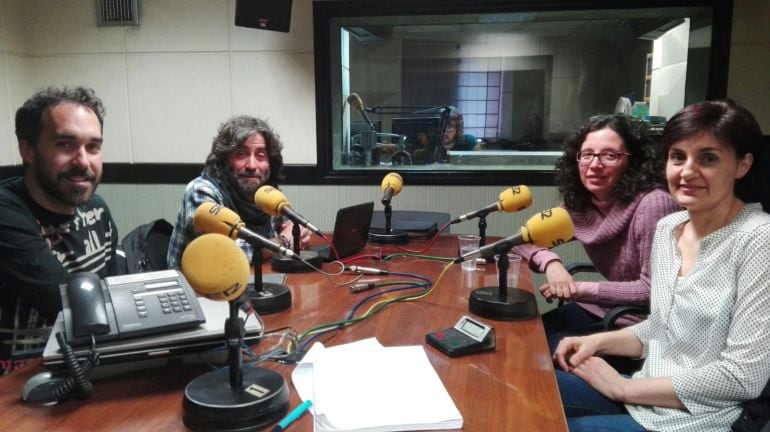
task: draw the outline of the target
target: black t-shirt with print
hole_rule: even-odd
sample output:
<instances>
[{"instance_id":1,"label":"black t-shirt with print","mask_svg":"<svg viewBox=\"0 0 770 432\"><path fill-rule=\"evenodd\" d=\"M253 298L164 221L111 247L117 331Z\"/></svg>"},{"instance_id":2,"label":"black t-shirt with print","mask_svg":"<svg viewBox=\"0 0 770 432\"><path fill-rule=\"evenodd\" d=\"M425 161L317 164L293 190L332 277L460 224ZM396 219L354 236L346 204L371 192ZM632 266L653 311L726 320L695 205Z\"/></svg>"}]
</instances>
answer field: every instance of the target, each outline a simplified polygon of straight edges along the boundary
<instances>
[{"instance_id":1,"label":"black t-shirt with print","mask_svg":"<svg viewBox=\"0 0 770 432\"><path fill-rule=\"evenodd\" d=\"M24 359L39 356L49 335L50 328L61 308L59 285L66 282L70 273L93 272L103 277L117 273L116 249L118 242L117 230L106 203L97 194L85 205L77 207L74 215L63 215L51 212L41 207L30 197L21 177L0 181L0 361L4 373L14 369L22 364Z\"/></svg>"}]
</instances>

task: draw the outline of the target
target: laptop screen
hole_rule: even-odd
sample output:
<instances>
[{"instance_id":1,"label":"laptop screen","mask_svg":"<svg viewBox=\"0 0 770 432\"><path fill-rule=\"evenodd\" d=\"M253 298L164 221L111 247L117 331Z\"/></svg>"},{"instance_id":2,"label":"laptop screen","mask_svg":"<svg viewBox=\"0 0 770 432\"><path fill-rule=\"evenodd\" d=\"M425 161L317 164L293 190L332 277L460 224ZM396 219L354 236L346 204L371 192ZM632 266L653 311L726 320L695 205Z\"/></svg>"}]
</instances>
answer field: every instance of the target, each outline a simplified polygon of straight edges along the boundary
<instances>
[{"instance_id":1,"label":"laptop screen","mask_svg":"<svg viewBox=\"0 0 770 432\"><path fill-rule=\"evenodd\" d=\"M340 258L349 256L363 249L367 245L370 224L374 206L374 202L368 202L348 207L342 208L337 211L336 219L333 234L332 242Z\"/></svg>"}]
</instances>

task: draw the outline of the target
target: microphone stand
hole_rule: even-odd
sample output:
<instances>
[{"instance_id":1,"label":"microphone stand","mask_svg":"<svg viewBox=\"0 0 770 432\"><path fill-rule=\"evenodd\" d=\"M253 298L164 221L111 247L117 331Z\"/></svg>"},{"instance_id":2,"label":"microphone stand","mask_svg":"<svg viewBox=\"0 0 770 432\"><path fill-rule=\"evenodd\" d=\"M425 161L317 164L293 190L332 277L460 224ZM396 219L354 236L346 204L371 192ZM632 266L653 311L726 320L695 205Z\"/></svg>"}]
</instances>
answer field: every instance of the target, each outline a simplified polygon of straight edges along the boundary
<instances>
[{"instance_id":1,"label":"microphone stand","mask_svg":"<svg viewBox=\"0 0 770 432\"><path fill-rule=\"evenodd\" d=\"M252 286L247 287L247 296L253 309L260 314L268 314L282 311L289 308L292 302L292 297L291 292L287 285L276 283L265 283L262 279L262 248L255 246L252 256L252 265L254 278Z\"/></svg>"},{"instance_id":2,"label":"microphone stand","mask_svg":"<svg viewBox=\"0 0 770 432\"><path fill-rule=\"evenodd\" d=\"M445 163L449 162L448 150L444 148L443 139L448 124L450 109L446 104L441 112L441 132L438 138L437 144L435 148L434 160L438 163Z\"/></svg>"},{"instance_id":3,"label":"microphone stand","mask_svg":"<svg viewBox=\"0 0 770 432\"><path fill-rule=\"evenodd\" d=\"M385 221L385 229L370 228L369 237L369 242L376 244L408 244L408 233L403 230L396 230L391 228L392 209L390 201L383 200Z\"/></svg>"},{"instance_id":4,"label":"microphone stand","mask_svg":"<svg viewBox=\"0 0 770 432\"><path fill-rule=\"evenodd\" d=\"M487 226L486 217L488 213L483 213L479 215L478 227L479 231L480 242L479 243L480 247L485 246L486 240L486 230ZM494 257L488 257L484 260L488 263L494 262Z\"/></svg>"},{"instance_id":5,"label":"microphone stand","mask_svg":"<svg viewBox=\"0 0 770 432\"><path fill-rule=\"evenodd\" d=\"M229 316L225 322L225 337L227 344L230 364L229 369L230 384L231 388L240 388L243 384L243 374L242 370L243 362L242 356L240 352L245 333L244 326L244 322L238 313L239 307L235 301L229 301Z\"/></svg>"},{"instance_id":6,"label":"microphone stand","mask_svg":"<svg viewBox=\"0 0 770 432\"><path fill-rule=\"evenodd\" d=\"M288 273L304 273L314 271L313 267L321 269L323 259L319 253L315 251L305 250L300 250L300 240L301 236L300 231L300 225L293 222L292 232L293 242L292 246L293 252L303 260L301 261L281 255L275 255L271 262L272 271Z\"/></svg>"},{"instance_id":7,"label":"microphone stand","mask_svg":"<svg viewBox=\"0 0 770 432\"><path fill-rule=\"evenodd\" d=\"M241 349L244 337L244 321L239 315L238 298L229 302L229 316L225 322L225 337L229 356L228 360L229 366L206 373L192 380L185 388L183 422L188 428L198 431L237 431L259 429L280 419L287 412L289 405L289 392L286 382L280 374L268 369L257 367L249 367L244 370Z\"/></svg>"},{"instance_id":8,"label":"microphone stand","mask_svg":"<svg viewBox=\"0 0 770 432\"><path fill-rule=\"evenodd\" d=\"M469 298L469 309L473 314L495 320L524 320L533 318L537 316L537 310L535 296L530 292L514 287L507 287L507 272L510 264L507 255L512 246L498 253L498 286L483 287L473 290Z\"/></svg>"}]
</instances>

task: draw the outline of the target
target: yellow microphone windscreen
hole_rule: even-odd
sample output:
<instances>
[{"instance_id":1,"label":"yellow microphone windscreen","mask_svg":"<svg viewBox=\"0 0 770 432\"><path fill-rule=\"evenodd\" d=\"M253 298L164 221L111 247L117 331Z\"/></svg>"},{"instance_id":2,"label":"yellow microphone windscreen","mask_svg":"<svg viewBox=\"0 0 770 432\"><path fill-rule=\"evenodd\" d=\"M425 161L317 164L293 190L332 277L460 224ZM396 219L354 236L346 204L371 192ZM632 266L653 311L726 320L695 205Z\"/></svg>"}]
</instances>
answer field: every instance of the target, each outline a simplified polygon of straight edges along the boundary
<instances>
[{"instance_id":1,"label":"yellow microphone windscreen","mask_svg":"<svg viewBox=\"0 0 770 432\"><path fill-rule=\"evenodd\" d=\"M381 185L382 192L386 192L388 188L392 188L392 196L396 196L401 191L403 184L403 180L401 176L397 173L388 173L383 179Z\"/></svg>"},{"instance_id":2,"label":"yellow microphone windscreen","mask_svg":"<svg viewBox=\"0 0 770 432\"><path fill-rule=\"evenodd\" d=\"M356 110L360 112L364 111L364 106L362 98L356 93L350 93L348 97L347 98L347 102Z\"/></svg>"},{"instance_id":3,"label":"yellow microphone windscreen","mask_svg":"<svg viewBox=\"0 0 770 432\"><path fill-rule=\"evenodd\" d=\"M284 205L291 207L286 196L279 190L268 185L261 186L255 193L254 198L255 204L264 212L272 216L279 216Z\"/></svg>"},{"instance_id":4,"label":"yellow microphone windscreen","mask_svg":"<svg viewBox=\"0 0 770 432\"><path fill-rule=\"evenodd\" d=\"M214 300L223 301L232 301L241 296L247 287L250 271L249 264L245 254L232 239L220 234L203 234L189 243L183 253L181 261L181 271L198 294Z\"/></svg>"},{"instance_id":5,"label":"yellow microphone windscreen","mask_svg":"<svg viewBox=\"0 0 770 432\"><path fill-rule=\"evenodd\" d=\"M548 210L544 210L530 218L522 229L523 238L526 242L535 244L540 247L550 248L571 241L574 235L574 229L573 224L566 210L560 207L556 207Z\"/></svg>"},{"instance_id":6,"label":"yellow microphone windscreen","mask_svg":"<svg viewBox=\"0 0 770 432\"><path fill-rule=\"evenodd\" d=\"M506 212L517 212L528 208L532 203L532 196L529 188L523 184L518 186L513 186L502 191L499 196L498 206L498 210Z\"/></svg>"},{"instance_id":7,"label":"yellow microphone windscreen","mask_svg":"<svg viewBox=\"0 0 770 432\"><path fill-rule=\"evenodd\" d=\"M237 230L244 225L238 214L223 206L212 202L203 202L196 210L193 219L194 230L201 233L215 233L224 235L233 239L237 238Z\"/></svg>"}]
</instances>

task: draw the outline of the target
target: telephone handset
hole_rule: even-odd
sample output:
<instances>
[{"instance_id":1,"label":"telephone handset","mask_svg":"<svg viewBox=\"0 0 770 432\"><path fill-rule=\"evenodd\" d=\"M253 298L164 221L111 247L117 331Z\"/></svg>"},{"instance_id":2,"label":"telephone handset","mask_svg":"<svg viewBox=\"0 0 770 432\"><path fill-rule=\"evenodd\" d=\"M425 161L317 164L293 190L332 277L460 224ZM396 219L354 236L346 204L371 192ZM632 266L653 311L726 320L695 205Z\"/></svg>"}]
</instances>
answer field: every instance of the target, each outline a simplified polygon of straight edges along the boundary
<instances>
[{"instance_id":1,"label":"telephone handset","mask_svg":"<svg viewBox=\"0 0 770 432\"><path fill-rule=\"evenodd\" d=\"M110 332L110 325L108 320L104 295L99 277L93 273L77 273L70 277L67 284L67 293L72 320L72 331L75 338L90 337L91 334L102 335Z\"/></svg>"},{"instance_id":2,"label":"telephone handset","mask_svg":"<svg viewBox=\"0 0 770 432\"><path fill-rule=\"evenodd\" d=\"M71 275L67 284L60 285L66 341L73 345L90 344L92 333L97 341L106 341L167 332L199 326L206 321L194 291L182 273L176 270L164 270L160 271L110 277L100 280L98 276L92 273L79 273Z\"/></svg>"}]
</instances>

